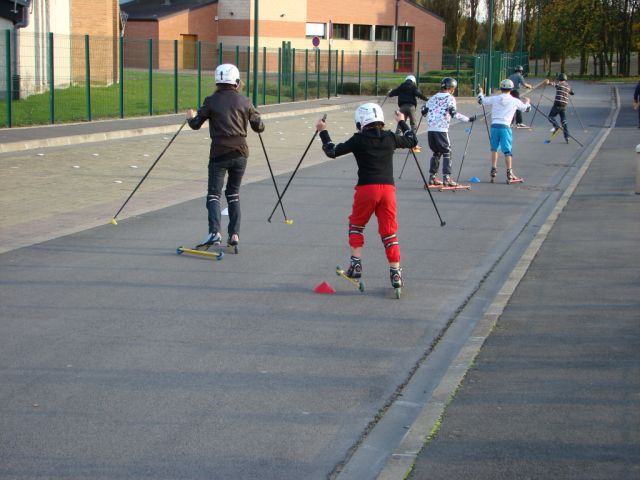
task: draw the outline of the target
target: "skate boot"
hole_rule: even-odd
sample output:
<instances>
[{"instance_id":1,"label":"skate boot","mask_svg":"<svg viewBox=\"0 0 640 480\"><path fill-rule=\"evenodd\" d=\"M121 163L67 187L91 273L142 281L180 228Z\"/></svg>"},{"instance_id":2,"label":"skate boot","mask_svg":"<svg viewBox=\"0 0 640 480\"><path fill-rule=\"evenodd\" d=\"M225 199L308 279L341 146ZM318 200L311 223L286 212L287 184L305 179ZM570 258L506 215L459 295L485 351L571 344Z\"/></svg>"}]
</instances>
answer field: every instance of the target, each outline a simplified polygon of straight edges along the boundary
<instances>
[{"instance_id":1,"label":"skate boot","mask_svg":"<svg viewBox=\"0 0 640 480\"><path fill-rule=\"evenodd\" d=\"M443 182L442 182L444 186L453 187L459 186L458 185L458 183L452 180L449 174L443 176Z\"/></svg>"},{"instance_id":2,"label":"skate boot","mask_svg":"<svg viewBox=\"0 0 640 480\"><path fill-rule=\"evenodd\" d=\"M229 248L231 248L236 255L239 251L239 238L238 234L233 234L228 237L228 239L227 244Z\"/></svg>"},{"instance_id":3,"label":"skate boot","mask_svg":"<svg viewBox=\"0 0 640 480\"><path fill-rule=\"evenodd\" d=\"M427 186L440 186L442 185L442 181L441 180L437 178L436 174L432 174L434 173L430 174L428 180L428 185L424 187L427 188L429 187Z\"/></svg>"},{"instance_id":4,"label":"skate boot","mask_svg":"<svg viewBox=\"0 0 640 480\"><path fill-rule=\"evenodd\" d=\"M357 279L361 278L362 274L362 265L361 258L357 257L351 256L350 261L350 266L347 271L346 274L348 277Z\"/></svg>"},{"instance_id":5,"label":"skate boot","mask_svg":"<svg viewBox=\"0 0 640 480\"><path fill-rule=\"evenodd\" d=\"M497 169L494 167L492 167L490 173L490 179L491 183L494 183L494 180L497 174Z\"/></svg>"},{"instance_id":6,"label":"skate boot","mask_svg":"<svg viewBox=\"0 0 640 480\"><path fill-rule=\"evenodd\" d=\"M507 172L506 179L506 183L508 184L515 183L519 183L523 182L523 178L519 177L518 177L513 173L512 169L508 169Z\"/></svg>"},{"instance_id":7,"label":"skate boot","mask_svg":"<svg viewBox=\"0 0 640 480\"><path fill-rule=\"evenodd\" d=\"M395 268L390 266L390 276L391 284L394 289L395 299L399 299L401 295L401 290L403 286L402 273L402 267Z\"/></svg>"},{"instance_id":8,"label":"skate boot","mask_svg":"<svg viewBox=\"0 0 640 480\"><path fill-rule=\"evenodd\" d=\"M220 234L216 232L217 233L209 233L202 243L198 244L195 248L197 250L206 251L212 246L219 246L221 243L221 238Z\"/></svg>"}]
</instances>

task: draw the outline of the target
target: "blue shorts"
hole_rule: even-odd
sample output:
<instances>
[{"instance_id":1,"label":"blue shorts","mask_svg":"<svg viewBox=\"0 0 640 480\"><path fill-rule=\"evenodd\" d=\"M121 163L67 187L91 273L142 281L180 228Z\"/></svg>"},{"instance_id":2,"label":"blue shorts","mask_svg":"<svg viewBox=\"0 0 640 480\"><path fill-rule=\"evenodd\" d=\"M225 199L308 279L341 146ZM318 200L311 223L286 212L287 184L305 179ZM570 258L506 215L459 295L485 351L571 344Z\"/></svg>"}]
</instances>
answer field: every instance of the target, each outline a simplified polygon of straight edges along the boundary
<instances>
[{"instance_id":1,"label":"blue shorts","mask_svg":"<svg viewBox=\"0 0 640 480\"><path fill-rule=\"evenodd\" d=\"M497 152L499 147L505 156L512 156L512 131L509 126L501 124L491 124L491 135L490 143L492 152Z\"/></svg>"}]
</instances>

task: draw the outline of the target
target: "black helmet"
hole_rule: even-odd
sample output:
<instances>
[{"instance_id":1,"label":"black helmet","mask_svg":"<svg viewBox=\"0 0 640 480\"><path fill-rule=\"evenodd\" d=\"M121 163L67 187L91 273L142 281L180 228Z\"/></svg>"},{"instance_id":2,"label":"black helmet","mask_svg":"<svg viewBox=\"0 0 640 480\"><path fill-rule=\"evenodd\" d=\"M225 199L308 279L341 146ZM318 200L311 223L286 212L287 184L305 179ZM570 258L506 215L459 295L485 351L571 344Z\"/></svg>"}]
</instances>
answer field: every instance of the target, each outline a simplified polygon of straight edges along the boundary
<instances>
[{"instance_id":1,"label":"black helmet","mask_svg":"<svg viewBox=\"0 0 640 480\"><path fill-rule=\"evenodd\" d=\"M449 89L458 87L457 86L457 81L454 79L450 77L445 77L441 82L441 88Z\"/></svg>"},{"instance_id":2,"label":"black helmet","mask_svg":"<svg viewBox=\"0 0 640 480\"><path fill-rule=\"evenodd\" d=\"M525 71L524 70L523 66L519 65L515 67L514 71L517 72L521 73Z\"/></svg>"},{"instance_id":3,"label":"black helmet","mask_svg":"<svg viewBox=\"0 0 640 480\"><path fill-rule=\"evenodd\" d=\"M559 75L558 73L557 80L560 81L567 81L568 78L566 74L564 73L560 73Z\"/></svg>"}]
</instances>

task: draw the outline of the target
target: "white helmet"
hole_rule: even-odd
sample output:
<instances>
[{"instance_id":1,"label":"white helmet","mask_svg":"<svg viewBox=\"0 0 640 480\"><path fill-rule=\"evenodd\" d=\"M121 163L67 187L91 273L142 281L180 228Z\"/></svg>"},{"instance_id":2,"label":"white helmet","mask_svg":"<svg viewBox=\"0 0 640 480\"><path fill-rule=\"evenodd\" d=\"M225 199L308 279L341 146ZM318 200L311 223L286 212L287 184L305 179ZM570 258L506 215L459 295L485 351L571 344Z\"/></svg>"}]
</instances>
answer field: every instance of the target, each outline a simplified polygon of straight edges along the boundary
<instances>
[{"instance_id":1,"label":"white helmet","mask_svg":"<svg viewBox=\"0 0 640 480\"><path fill-rule=\"evenodd\" d=\"M366 126L372 123L377 122L382 122L384 125L384 117L383 112L380 106L376 103L367 103L360 106L356 109L355 116L355 120L356 126L358 130L362 130Z\"/></svg>"},{"instance_id":2,"label":"white helmet","mask_svg":"<svg viewBox=\"0 0 640 480\"><path fill-rule=\"evenodd\" d=\"M216 68L215 73L215 84L225 84L238 85L240 81L240 74L238 69L235 65L229 64L221 64Z\"/></svg>"},{"instance_id":3,"label":"white helmet","mask_svg":"<svg viewBox=\"0 0 640 480\"><path fill-rule=\"evenodd\" d=\"M508 90L512 90L514 88L514 84L512 80L508 79L505 79L500 82L500 89Z\"/></svg>"},{"instance_id":4,"label":"white helmet","mask_svg":"<svg viewBox=\"0 0 640 480\"><path fill-rule=\"evenodd\" d=\"M416 79L417 78L413 75L409 75L405 78L405 82L406 80L410 80L415 84L417 84Z\"/></svg>"}]
</instances>

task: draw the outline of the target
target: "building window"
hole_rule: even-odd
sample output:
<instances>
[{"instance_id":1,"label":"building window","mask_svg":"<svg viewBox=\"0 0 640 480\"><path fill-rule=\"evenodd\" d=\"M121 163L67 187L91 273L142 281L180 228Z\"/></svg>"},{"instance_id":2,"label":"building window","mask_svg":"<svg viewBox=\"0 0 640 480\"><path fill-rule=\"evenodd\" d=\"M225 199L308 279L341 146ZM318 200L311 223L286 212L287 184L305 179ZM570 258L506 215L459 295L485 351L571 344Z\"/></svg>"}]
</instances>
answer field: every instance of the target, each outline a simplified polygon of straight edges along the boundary
<instances>
[{"instance_id":1,"label":"building window","mask_svg":"<svg viewBox=\"0 0 640 480\"><path fill-rule=\"evenodd\" d=\"M325 38L325 23L306 23L306 37L316 37Z\"/></svg>"},{"instance_id":2,"label":"building window","mask_svg":"<svg viewBox=\"0 0 640 480\"><path fill-rule=\"evenodd\" d=\"M375 31L375 41L392 41L393 27L391 26L376 26Z\"/></svg>"},{"instance_id":3,"label":"building window","mask_svg":"<svg viewBox=\"0 0 640 480\"><path fill-rule=\"evenodd\" d=\"M371 25L363 25L353 24L353 40L371 40Z\"/></svg>"},{"instance_id":4,"label":"building window","mask_svg":"<svg viewBox=\"0 0 640 480\"><path fill-rule=\"evenodd\" d=\"M340 39L349 40L349 24L333 24L333 29L332 38L336 39Z\"/></svg>"}]
</instances>

